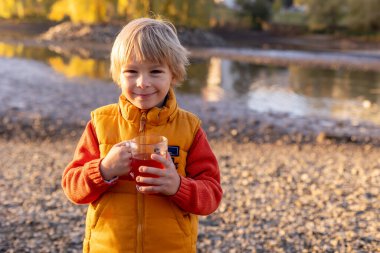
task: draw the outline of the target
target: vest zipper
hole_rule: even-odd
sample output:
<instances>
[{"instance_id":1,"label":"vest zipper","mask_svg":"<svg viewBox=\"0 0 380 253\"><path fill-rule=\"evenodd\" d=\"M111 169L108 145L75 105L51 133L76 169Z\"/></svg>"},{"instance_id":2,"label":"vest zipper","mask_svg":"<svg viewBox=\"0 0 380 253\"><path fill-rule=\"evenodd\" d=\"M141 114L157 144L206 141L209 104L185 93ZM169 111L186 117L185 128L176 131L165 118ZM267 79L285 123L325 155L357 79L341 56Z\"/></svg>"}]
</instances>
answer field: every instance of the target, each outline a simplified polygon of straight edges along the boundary
<instances>
[{"instance_id":1,"label":"vest zipper","mask_svg":"<svg viewBox=\"0 0 380 253\"><path fill-rule=\"evenodd\" d=\"M144 212L145 212L144 207L144 197L142 193L138 192L137 193L137 239L136 252L139 253L143 253L143 232ZM145 132L145 128L147 119L147 111L142 109L141 113L139 131L140 134Z\"/></svg>"},{"instance_id":2,"label":"vest zipper","mask_svg":"<svg viewBox=\"0 0 380 253\"><path fill-rule=\"evenodd\" d=\"M140 118L140 122L139 133L141 133L145 131L145 129L147 118L147 112L144 110L143 110Z\"/></svg>"},{"instance_id":3,"label":"vest zipper","mask_svg":"<svg viewBox=\"0 0 380 253\"><path fill-rule=\"evenodd\" d=\"M139 253L143 253L143 224L144 218L143 220L144 214L144 197L142 193L138 192L137 193L137 223L138 221L137 228L137 239L136 252Z\"/></svg>"}]
</instances>

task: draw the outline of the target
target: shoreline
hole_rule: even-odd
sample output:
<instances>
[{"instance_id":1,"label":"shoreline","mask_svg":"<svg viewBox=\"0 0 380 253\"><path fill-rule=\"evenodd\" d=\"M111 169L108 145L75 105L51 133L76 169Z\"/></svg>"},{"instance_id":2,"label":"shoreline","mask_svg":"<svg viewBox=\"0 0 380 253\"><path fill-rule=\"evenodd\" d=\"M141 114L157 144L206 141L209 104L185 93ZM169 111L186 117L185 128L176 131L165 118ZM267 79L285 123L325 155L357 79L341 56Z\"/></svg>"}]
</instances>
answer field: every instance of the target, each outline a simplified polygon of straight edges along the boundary
<instances>
[{"instance_id":1,"label":"shoreline","mask_svg":"<svg viewBox=\"0 0 380 253\"><path fill-rule=\"evenodd\" d=\"M284 33L273 31L255 31L238 29L224 28L205 29L223 41L219 41L219 45L224 44L228 46L268 49L287 49L291 50L304 49L308 51L327 51L368 50L380 50L380 44L378 39L371 39L361 36L357 37L340 35L328 34L298 33ZM6 38L21 39L26 37L33 39L40 36L45 33L50 29L69 22L37 21L2 19L0 21L0 30ZM80 25L83 27L105 27L107 32L107 36L113 36L120 30L124 23L114 23L98 25ZM178 30L184 30L184 27L178 27ZM98 40L99 39L92 39L88 42ZM103 42L108 40L106 37Z\"/></svg>"},{"instance_id":2,"label":"shoreline","mask_svg":"<svg viewBox=\"0 0 380 253\"><path fill-rule=\"evenodd\" d=\"M3 89L0 95L0 138L8 139L35 140L52 138L59 139L68 135L76 138L80 136L90 116L90 112L95 108L118 101L119 93L117 86L109 82L98 80L91 80L91 85L88 85L88 80L74 79L69 79L55 72L45 64L37 62L30 64L28 60L0 58L0 73L3 77ZM210 139L229 140L244 143L252 142L259 143L274 143L278 142L291 143L321 143L326 142L380 145L380 126L373 123L342 120L312 116L307 117L295 116L285 113L275 113L271 112L263 113L251 110L243 103L227 100L216 102L207 102L196 96L177 93L177 99L181 107L198 115L203 122L203 126ZM29 78L28 73L21 75L26 69L33 74L33 78Z\"/></svg>"},{"instance_id":3,"label":"shoreline","mask_svg":"<svg viewBox=\"0 0 380 253\"><path fill-rule=\"evenodd\" d=\"M178 33L180 40L189 51L192 57L222 57L260 64L266 64L280 66L286 66L291 64L332 69L354 69L366 71L376 71L380 69L380 43L330 35L319 35L311 34L290 36L267 32L260 32L237 30L232 31L228 29L211 29L207 30L197 29L185 29L179 26ZM16 44L20 43L27 46L48 48L56 53L66 55L77 55L84 58L108 59L113 40L122 27L122 24L85 25L73 24L69 22L55 23L51 22L46 23L20 22L0 20L0 32L4 33L0 41L11 44Z\"/></svg>"},{"instance_id":4,"label":"shoreline","mask_svg":"<svg viewBox=\"0 0 380 253\"><path fill-rule=\"evenodd\" d=\"M228 106L223 107L211 106L204 106L203 108L185 105L184 109L188 110L197 115L202 121L202 127L205 131L209 139L215 141L224 141L245 144L249 143L260 144L295 144L299 145L312 144L343 144L370 145L376 147L380 147L380 126L368 123L357 123L346 120L335 120L318 117L296 117L286 114L262 113L245 110L239 112L239 115L225 114L224 107L228 111ZM83 116L63 114L59 117L51 116L47 116L40 113L14 110L0 111L0 138L7 141L38 142L47 140L56 141L63 139L73 140L78 139L81 135L89 118L91 108L81 110L88 111L88 115L83 112Z\"/></svg>"},{"instance_id":5,"label":"shoreline","mask_svg":"<svg viewBox=\"0 0 380 253\"><path fill-rule=\"evenodd\" d=\"M104 80L78 78L70 79L56 72L46 65L40 62L29 64L29 60L14 58L0 58L0 73L3 77L0 98L0 136L6 139L16 138L34 140L41 138L51 138L57 135L57 139L68 134L78 137L89 119L90 111L100 106L117 102L119 91L115 85ZM262 113L248 109L246 105L227 100L214 103L209 103L191 95L183 95L178 93L178 100L182 108L193 112L201 118L205 130L210 138L217 139L233 140L239 142L273 143L277 142L296 143L334 142L339 143L351 142L352 143L380 145L380 126L373 123L342 120L313 116L307 117L295 116L285 113L274 113L270 112Z\"/></svg>"},{"instance_id":6,"label":"shoreline","mask_svg":"<svg viewBox=\"0 0 380 253\"><path fill-rule=\"evenodd\" d=\"M198 252L205 253L215 250L226 252L234 250L238 252L301 252L305 250L312 252L376 252L380 246L380 235L376 232L380 221L378 216L380 192L378 188L380 177L378 162L380 155L380 148L368 145L338 144L278 144L237 143L211 139L210 144L219 162L224 197L217 211L209 216L202 216L199 221ZM0 145L6 145L8 149L0 149L0 161L3 166L0 172L0 195L3 201L0 211L0 251L12 250L30 252L38 250L45 252L55 252L63 249L72 252L81 252L84 228L86 205L74 205L65 197L60 185L62 171L72 157L77 142L69 139L31 142L22 142L15 140L7 142L0 138Z\"/></svg>"}]
</instances>

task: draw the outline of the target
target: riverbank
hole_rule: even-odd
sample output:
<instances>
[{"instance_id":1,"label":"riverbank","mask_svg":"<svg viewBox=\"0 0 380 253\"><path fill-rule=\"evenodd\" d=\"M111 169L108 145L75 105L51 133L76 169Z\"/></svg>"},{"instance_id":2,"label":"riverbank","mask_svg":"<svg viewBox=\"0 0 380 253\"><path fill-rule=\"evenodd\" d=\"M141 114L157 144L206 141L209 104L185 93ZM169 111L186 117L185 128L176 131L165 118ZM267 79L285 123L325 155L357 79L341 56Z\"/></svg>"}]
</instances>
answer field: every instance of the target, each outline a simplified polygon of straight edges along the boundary
<instances>
[{"instance_id":1,"label":"riverbank","mask_svg":"<svg viewBox=\"0 0 380 253\"><path fill-rule=\"evenodd\" d=\"M202 34L202 30L199 29L189 30L186 35L184 28L178 28L180 36L183 34L182 41L186 46L195 47L220 46L224 45L234 47L289 50L320 51L376 51L380 50L380 46L379 39L362 37L322 34L292 33L285 33L281 31L265 31L261 32L237 29L224 28L217 28L209 30ZM43 22L39 21L5 20L0 20L0 29L2 36L1 40L7 40L40 39L53 42L62 41L79 41L107 43L112 43L115 36L124 24L120 23L114 23L106 25L75 25L68 22L59 23L48 21Z\"/></svg>"},{"instance_id":2,"label":"riverbank","mask_svg":"<svg viewBox=\"0 0 380 253\"><path fill-rule=\"evenodd\" d=\"M118 87L110 82L91 79L69 79L61 75L42 63L19 59L12 59L0 58L0 74L2 78L2 91L0 95L0 136L6 139L18 139L23 141L53 138L59 139L68 135L78 138L89 117L91 110L103 105L116 102L119 95ZM182 107L199 115L209 138L216 139L232 140L244 143L250 142L263 143L321 143L326 142L345 143L349 142L363 144L380 145L380 126L373 123L317 117L304 117L291 115L287 113L263 113L249 109L246 104L238 101L225 100L218 102L207 102L197 95L182 94L178 91L177 98Z\"/></svg>"},{"instance_id":3,"label":"riverbank","mask_svg":"<svg viewBox=\"0 0 380 253\"><path fill-rule=\"evenodd\" d=\"M207 30L178 27L178 36L183 45L189 49L192 57L209 57L213 56L240 60L257 64L266 64L278 66L286 66L291 64L332 69L353 69L369 71L377 71L380 67L380 43L376 40L351 37L315 34L283 34L276 32L259 32L235 29L213 29ZM49 22L35 22L4 20L0 20L1 41L12 44L21 44L32 47L45 47L59 54L68 56L77 55L84 58L107 59L114 39L123 26L123 22L98 25L75 24L68 22L59 23Z\"/></svg>"},{"instance_id":4,"label":"riverbank","mask_svg":"<svg viewBox=\"0 0 380 253\"><path fill-rule=\"evenodd\" d=\"M20 59L2 59L0 72L3 76L0 108L0 133L6 138L32 139L49 138L53 136L78 135L88 118L89 112L98 106L115 102L119 93L115 85L99 80L91 80L91 87L77 84L83 82L79 79L67 79L53 72L43 64L30 64ZM273 142L296 143L307 143L331 141L338 142L370 143L376 145L380 144L380 127L374 124L344 120L334 120L318 117L298 117L285 113L262 113L246 109L246 104L239 104L234 101L224 101L216 103L207 103L198 97L179 94L179 100L184 108L199 115L210 138L221 138L243 142L255 141L257 143ZM21 23L2 20L0 24L0 31L9 34L13 29L13 35L1 37L15 42L37 44L41 47L47 47L61 55L80 55L84 57L108 57L111 38L120 26L74 26L68 23L56 24L44 24ZM199 57L209 57L216 55L243 61L253 60L259 64L281 64L285 65L298 62L305 66L309 63L320 66L329 66L334 69L344 65L349 68L376 69L380 64L380 56L373 55L366 57L367 61L357 61L361 56L340 56L332 53L328 59L321 53L315 54L296 52L283 52L276 57L273 51L247 50L213 48L205 50L192 51L193 55ZM222 37L231 40L235 37L240 39L243 34L236 32ZM254 42L261 35L248 33L247 38ZM208 34L200 37L194 35L194 40L201 43ZM86 45L91 51L83 50L79 45ZM13 36L28 31L24 37ZM85 96L72 96L72 94L88 94ZM103 94L101 98L94 99L99 94ZM214 45L220 45L217 39ZM35 97L39 97L39 101L35 102ZM327 47L328 43L320 43ZM262 35L269 40L268 35ZM191 35L200 34L199 31ZM55 108L62 108L58 112ZM377 48L369 46L372 50ZM33 74L33 79L29 78Z\"/></svg>"},{"instance_id":5,"label":"riverbank","mask_svg":"<svg viewBox=\"0 0 380 253\"><path fill-rule=\"evenodd\" d=\"M212 140L211 145L219 161L224 198L218 210L212 215L200 218L198 252L369 252L376 252L380 248L379 219L379 196L380 170L379 166L380 148L364 145L342 144L299 145L295 144L264 144L228 142L216 140ZM76 206L68 201L61 190L60 182L63 169L72 157L77 140L67 137L59 140L51 140L28 142L0 139L0 154L0 162L2 166L0 173L0 193L2 201L0 212L0 252L81 252L86 206Z\"/></svg>"}]
</instances>

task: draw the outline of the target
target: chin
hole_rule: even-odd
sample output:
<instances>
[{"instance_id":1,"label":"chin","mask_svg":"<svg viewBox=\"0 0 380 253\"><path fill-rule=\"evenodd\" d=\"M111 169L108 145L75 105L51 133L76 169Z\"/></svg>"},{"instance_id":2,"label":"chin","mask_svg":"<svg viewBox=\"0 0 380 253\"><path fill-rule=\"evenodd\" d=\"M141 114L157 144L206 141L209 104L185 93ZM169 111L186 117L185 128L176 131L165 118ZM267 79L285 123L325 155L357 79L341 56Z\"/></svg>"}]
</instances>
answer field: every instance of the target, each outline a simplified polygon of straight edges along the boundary
<instances>
[{"instance_id":1,"label":"chin","mask_svg":"<svg viewBox=\"0 0 380 253\"><path fill-rule=\"evenodd\" d=\"M152 108L155 107L150 105L144 104L139 104L135 106L143 110L147 110Z\"/></svg>"}]
</instances>

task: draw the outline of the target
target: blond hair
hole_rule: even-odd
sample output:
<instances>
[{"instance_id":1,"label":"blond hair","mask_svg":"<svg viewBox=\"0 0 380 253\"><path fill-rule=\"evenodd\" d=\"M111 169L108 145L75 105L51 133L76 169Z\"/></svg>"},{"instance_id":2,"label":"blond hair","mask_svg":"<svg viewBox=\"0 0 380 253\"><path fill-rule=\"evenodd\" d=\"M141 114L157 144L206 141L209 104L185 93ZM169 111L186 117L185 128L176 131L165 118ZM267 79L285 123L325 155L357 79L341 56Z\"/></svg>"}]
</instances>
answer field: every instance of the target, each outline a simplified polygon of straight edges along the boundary
<instances>
[{"instance_id":1,"label":"blond hair","mask_svg":"<svg viewBox=\"0 0 380 253\"><path fill-rule=\"evenodd\" d=\"M173 24L168 21L149 18L139 18L128 23L117 36L114 42L111 53L111 65L110 69L113 81L120 85L120 78L121 68L130 60L134 60L139 62L148 61L163 64L161 63L166 63L172 73L173 77L176 81L183 81L186 76L186 68L189 63L188 57L188 52L181 44L177 36L177 31Z\"/></svg>"}]
</instances>

